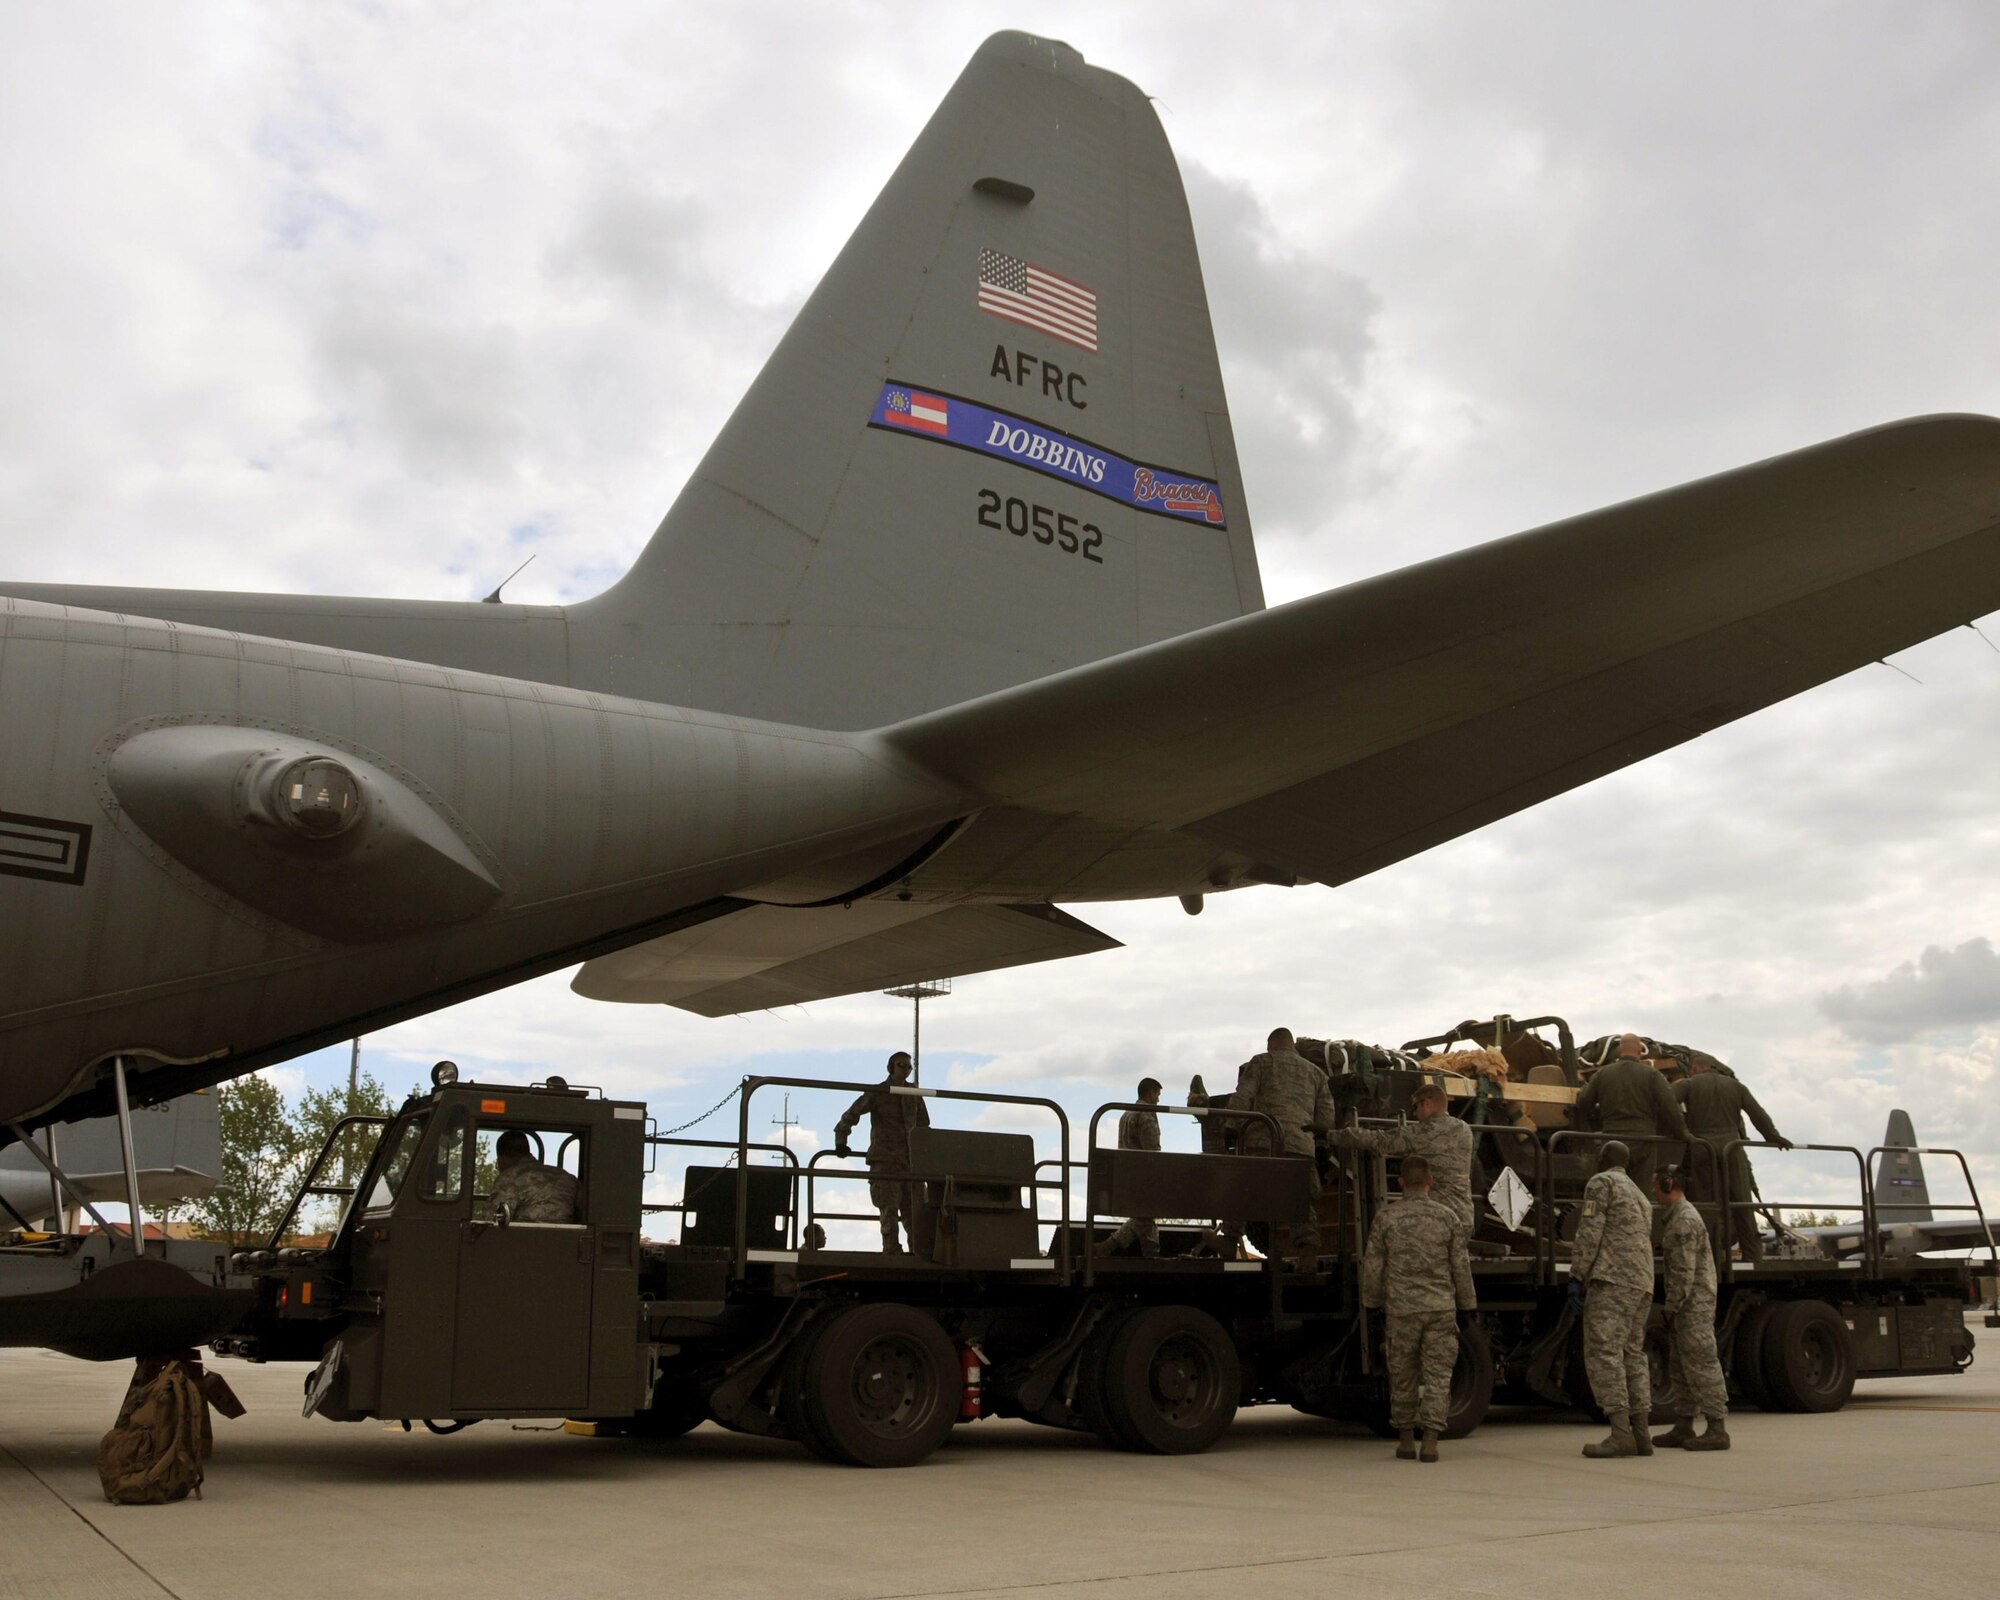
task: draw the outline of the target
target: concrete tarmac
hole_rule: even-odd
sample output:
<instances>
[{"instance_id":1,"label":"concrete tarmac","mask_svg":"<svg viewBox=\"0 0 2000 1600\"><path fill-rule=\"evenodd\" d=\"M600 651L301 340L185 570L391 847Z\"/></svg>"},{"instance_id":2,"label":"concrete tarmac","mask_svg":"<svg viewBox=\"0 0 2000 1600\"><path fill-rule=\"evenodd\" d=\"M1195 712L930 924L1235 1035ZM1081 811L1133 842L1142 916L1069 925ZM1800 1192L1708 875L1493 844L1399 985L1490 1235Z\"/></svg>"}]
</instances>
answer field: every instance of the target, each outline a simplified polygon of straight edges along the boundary
<instances>
[{"instance_id":1,"label":"concrete tarmac","mask_svg":"<svg viewBox=\"0 0 2000 1600\"><path fill-rule=\"evenodd\" d=\"M962 1427L933 1460L911 1471L869 1472L822 1465L794 1447L706 1427L670 1443L586 1439L490 1421L451 1438L298 1416L303 1368L214 1361L251 1409L244 1419L217 1422L205 1499L157 1508L105 1504L94 1470L96 1440L114 1418L127 1371L34 1351L0 1350L0 1598L271 1600L272 1595L462 1595L474 1600L652 1597L1002 1597L1033 1591L1033 1600L1208 1600L1252 1588L1260 1600L1364 1591L1373 1599L1663 1593L1776 1600L1992 1593L2000 1566L2000 1365L1994 1332L1979 1328L1988 1358L1963 1377L1864 1383L1846 1412L1830 1416L1739 1414L1730 1453L1593 1463L1577 1452L1602 1432L1573 1417L1503 1409L1435 1466L1397 1462L1373 1435L1268 1406L1247 1412L1210 1454L1178 1460L1120 1455L1086 1437L999 1420Z\"/></svg>"}]
</instances>

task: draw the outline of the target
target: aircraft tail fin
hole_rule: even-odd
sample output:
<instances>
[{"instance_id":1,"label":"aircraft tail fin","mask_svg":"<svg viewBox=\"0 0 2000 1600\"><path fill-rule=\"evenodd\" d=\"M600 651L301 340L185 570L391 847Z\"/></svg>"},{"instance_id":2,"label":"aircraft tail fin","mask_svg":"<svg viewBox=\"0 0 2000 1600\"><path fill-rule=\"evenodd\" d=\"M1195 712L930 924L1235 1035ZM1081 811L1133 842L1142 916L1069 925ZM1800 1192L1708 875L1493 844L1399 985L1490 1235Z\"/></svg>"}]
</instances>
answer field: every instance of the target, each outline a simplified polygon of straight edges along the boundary
<instances>
[{"instance_id":1,"label":"aircraft tail fin","mask_svg":"<svg viewBox=\"0 0 2000 1600\"><path fill-rule=\"evenodd\" d=\"M630 572L608 592L569 610L574 680L673 703L825 728L876 727L1262 608L1262 598L1194 236L1175 160L1146 95L1057 42L1006 32L982 45L801 311Z\"/></svg>"},{"instance_id":2,"label":"aircraft tail fin","mask_svg":"<svg viewBox=\"0 0 2000 1600\"><path fill-rule=\"evenodd\" d=\"M1877 1213L1884 1223L1926 1222L1935 1220L1920 1156L1913 1152L1917 1142L1909 1112L1898 1109L1891 1111L1882 1143L1887 1148L1879 1160L1874 1195Z\"/></svg>"}]
</instances>

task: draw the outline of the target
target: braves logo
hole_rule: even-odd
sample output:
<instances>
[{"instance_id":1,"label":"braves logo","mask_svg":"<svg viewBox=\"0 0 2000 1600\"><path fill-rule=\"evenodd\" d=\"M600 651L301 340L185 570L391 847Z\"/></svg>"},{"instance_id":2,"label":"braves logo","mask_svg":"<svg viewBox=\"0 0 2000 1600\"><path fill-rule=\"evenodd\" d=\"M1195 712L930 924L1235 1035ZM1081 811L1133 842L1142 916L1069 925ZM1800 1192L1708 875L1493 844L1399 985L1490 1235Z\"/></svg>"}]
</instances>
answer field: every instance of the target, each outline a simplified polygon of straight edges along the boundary
<instances>
[{"instance_id":1,"label":"braves logo","mask_svg":"<svg viewBox=\"0 0 2000 1600\"><path fill-rule=\"evenodd\" d=\"M1201 514L1210 524L1222 524L1224 517L1219 497L1214 488L1206 483L1161 479L1149 469L1142 467L1135 471L1133 494L1135 503L1158 501L1164 509L1179 514Z\"/></svg>"}]
</instances>

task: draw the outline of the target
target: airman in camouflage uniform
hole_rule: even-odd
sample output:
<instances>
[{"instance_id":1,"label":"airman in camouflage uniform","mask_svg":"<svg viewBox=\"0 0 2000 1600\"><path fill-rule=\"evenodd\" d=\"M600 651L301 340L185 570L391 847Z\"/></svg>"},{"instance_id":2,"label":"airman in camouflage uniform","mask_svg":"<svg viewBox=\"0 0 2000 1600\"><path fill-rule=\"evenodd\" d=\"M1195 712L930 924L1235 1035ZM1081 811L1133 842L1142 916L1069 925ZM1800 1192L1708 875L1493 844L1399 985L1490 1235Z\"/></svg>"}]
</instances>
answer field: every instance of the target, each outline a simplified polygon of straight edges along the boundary
<instances>
[{"instance_id":1,"label":"airman in camouflage uniform","mask_svg":"<svg viewBox=\"0 0 2000 1600\"><path fill-rule=\"evenodd\" d=\"M1453 1210L1470 1238L1477 1221L1471 1190L1473 1135L1466 1123L1448 1113L1445 1092L1435 1084L1424 1084L1413 1093L1412 1104L1415 1120L1388 1129L1337 1129L1328 1142L1340 1147L1365 1149L1392 1156L1422 1155L1432 1172L1433 1200Z\"/></svg>"},{"instance_id":2,"label":"airman in camouflage uniform","mask_svg":"<svg viewBox=\"0 0 2000 1600\"><path fill-rule=\"evenodd\" d=\"M1629 1173L1648 1206L1656 1158L1672 1165L1681 1155L1672 1145L1655 1145L1653 1139L1689 1140L1691 1133L1673 1091L1645 1056L1645 1042L1629 1032L1620 1038L1618 1058L1595 1072L1577 1096L1574 1109L1579 1123L1623 1140L1630 1140Z\"/></svg>"},{"instance_id":3,"label":"airman in camouflage uniform","mask_svg":"<svg viewBox=\"0 0 2000 1600\"><path fill-rule=\"evenodd\" d=\"M1609 1417L1611 1432L1605 1441L1584 1447L1583 1455L1594 1459L1653 1454L1647 1427L1651 1406L1650 1380L1643 1339L1652 1301L1654 1270L1651 1236L1652 1206L1627 1174L1628 1149L1615 1139L1600 1147L1599 1169L1585 1188L1580 1222L1572 1245L1571 1278L1586 1290L1582 1316L1586 1370L1593 1395Z\"/></svg>"},{"instance_id":4,"label":"airman in camouflage uniform","mask_svg":"<svg viewBox=\"0 0 2000 1600\"><path fill-rule=\"evenodd\" d=\"M518 1129L502 1132L495 1146L496 1176L490 1202L496 1217L500 1206L506 1205L510 1221L525 1223L574 1223L577 1219L578 1180L566 1171L532 1160L527 1135Z\"/></svg>"},{"instance_id":5,"label":"airman in camouflage uniform","mask_svg":"<svg viewBox=\"0 0 2000 1600\"><path fill-rule=\"evenodd\" d=\"M1310 1204L1306 1217L1292 1226L1295 1252L1309 1262L1317 1256L1320 1239L1317 1216L1320 1183L1313 1130L1332 1131L1336 1115L1325 1073L1297 1053L1291 1030L1276 1028L1267 1038L1267 1050L1242 1064L1229 1110L1263 1111L1278 1123L1285 1156L1305 1158L1310 1176ZM1244 1154L1272 1154L1269 1127L1255 1119L1244 1122L1238 1150ZM1233 1238L1241 1234L1241 1225L1225 1223L1225 1236Z\"/></svg>"},{"instance_id":6,"label":"airman in camouflage uniform","mask_svg":"<svg viewBox=\"0 0 2000 1600\"><path fill-rule=\"evenodd\" d=\"M1120 1149L1158 1151L1162 1146L1157 1112L1128 1110L1121 1115L1118 1126L1118 1145ZM1130 1217L1115 1231L1105 1246L1107 1253L1116 1253L1137 1246L1142 1256L1151 1257L1158 1254L1157 1220L1150 1217ZM1162 1084L1148 1076L1137 1085L1136 1098L1145 1105L1157 1105L1162 1092Z\"/></svg>"},{"instance_id":7,"label":"airman in camouflage uniform","mask_svg":"<svg viewBox=\"0 0 2000 1600\"><path fill-rule=\"evenodd\" d=\"M914 1253L925 1253L919 1241L915 1187L911 1179L910 1135L913 1128L930 1125L925 1101L919 1094L895 1094L894 1088L908 1084L913 1066L911 1056L899 1051L889 1057L885 1084L862 1094L839 1119L835 1131L835 1154L850 1156L849 1137L864 1115L869 1116L871 1132L865 1159L870 1172L869 1195L879 1214L884 1253L904 1253L898 1234L899 1218Z\"/></svg>"},{"instance_id":8,"label":"airman in camouflage uniform","mask_svg":"<svg viewBox=\"0 0 2000 1600\"><path fill-rule=\"evenodd\" d=\"M1667 1168L1656 1176L1656 1199L1666 1209L1663 1243L1664 1309L1670 1336L1668 1375L1676 1415L1672 1431L1653 1438L1653 1444L1696 1451L1727 1450L1731 1444L1726 1430L1727 1390L1716 1347L1717 1279L1710 1238L1701 1217L1687 1201L1679 1172ZM1707 1417L1707 1430L1698 1436L1693 1429L1696 1414Z\"/></svg>"},{"instance_id":9,"label":"airman in camouflage uniform","mask_svg":"<svg viewBox=\"0 0 2000 1600\"><path fill-rule=\"evenodd\" d=\"M1383 1207L1373 1222L1363 1259L1363 1305L1384 1310L1385 1353L1391 1380L1391 1422L1399 1432L1398 1458L1436 1462L1439 1436L1447 1426L1452 1376L1459 1346L1457 1317L1474 1309L1477 1301L1469 1268L1466 1232L1455 1213L1431 1197L1433 1174L1425 1157L1406 1156L1400 1172L1403 1201ZM1419 1426L1424 1436L1420 1455L1413 1436Z\"/></svg>"}]
</instances>

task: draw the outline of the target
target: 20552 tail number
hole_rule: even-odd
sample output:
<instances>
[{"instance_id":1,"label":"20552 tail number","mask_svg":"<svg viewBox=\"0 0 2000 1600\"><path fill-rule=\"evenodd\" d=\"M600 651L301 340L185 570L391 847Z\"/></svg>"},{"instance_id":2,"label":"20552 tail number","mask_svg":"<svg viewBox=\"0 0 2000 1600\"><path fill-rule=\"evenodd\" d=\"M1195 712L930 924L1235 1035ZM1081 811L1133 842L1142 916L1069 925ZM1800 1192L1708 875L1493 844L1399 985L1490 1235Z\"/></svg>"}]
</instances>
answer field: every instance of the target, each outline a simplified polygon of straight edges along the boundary
<instances>
[{"instance_id":1,"label":"20552 tail number","mask_svg":"<svg viewBox=\"0 0 2000 1600\"><path fill-rule=\"evenodd\" d=\"M989 488L978 491L977 520L982 527L1005 531L1016 537L1033 538L1036 542L1081 556L1085 560L1102 565L1103 557L1096 553L1102 543L1102 532L1095 523L1079 522L1075 516L1014 497L1004 497Z\"/></svg>"}]
</instances>

